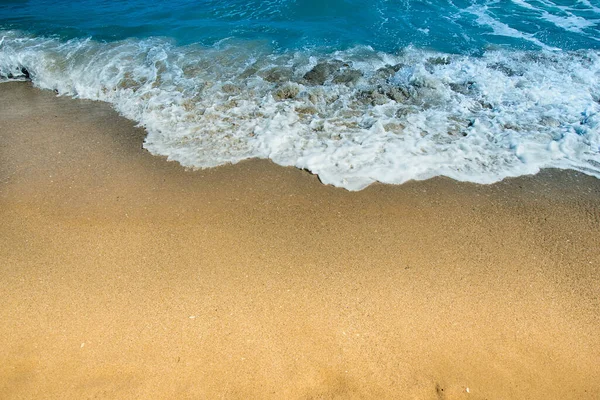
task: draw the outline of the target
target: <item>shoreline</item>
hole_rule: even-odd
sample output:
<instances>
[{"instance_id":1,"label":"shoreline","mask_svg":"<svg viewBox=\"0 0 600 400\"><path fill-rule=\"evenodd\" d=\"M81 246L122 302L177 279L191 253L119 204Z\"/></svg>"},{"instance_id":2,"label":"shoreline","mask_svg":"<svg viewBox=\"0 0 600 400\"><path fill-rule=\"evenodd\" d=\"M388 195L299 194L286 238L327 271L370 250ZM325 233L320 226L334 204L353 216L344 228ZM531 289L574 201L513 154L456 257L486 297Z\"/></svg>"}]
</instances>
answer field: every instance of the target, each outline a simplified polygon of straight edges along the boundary
<instances>
[{"instance_id":1,"label":"shoreline","mask_svg":"<svg viewBox=\"0 0 600 400\"><path fill-rule=\"evenodd\" d=\"M439 178L396 186L375 184L357 193L321 184L315 175L258 159L208 170L190 171L140 148L145 132L102 103L56 96L23 83L4 83L0 87L0 245L3 307L0 312L3 364L0 368L0 392L3 398L213 398L540 398L595 398L600 390L600 247L600 180L574 172L553 170L482 186Z\"/></svg>"}]
</instances>

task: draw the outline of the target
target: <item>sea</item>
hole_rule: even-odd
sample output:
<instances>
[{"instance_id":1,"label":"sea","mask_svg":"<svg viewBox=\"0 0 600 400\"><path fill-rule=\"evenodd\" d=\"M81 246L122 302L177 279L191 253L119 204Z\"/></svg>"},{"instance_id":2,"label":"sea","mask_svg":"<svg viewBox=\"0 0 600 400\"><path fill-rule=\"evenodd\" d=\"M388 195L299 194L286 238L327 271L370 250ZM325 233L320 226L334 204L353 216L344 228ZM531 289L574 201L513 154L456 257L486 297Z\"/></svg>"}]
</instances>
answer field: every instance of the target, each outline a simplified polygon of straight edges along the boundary
<instances>
[{"instance_id":1,"label":"sea","mask_svg":"<svg viewBox=\"0 0 600 400\"><path fill-rule=\"evenodd\" d=\"M191 168L208 168L252 158L269 159L282 166L294 166L315 173L323 183L358 191L375 182L395 184L439 176L485 184L550 168L571 169L600 178L600 0L171 0L167 1L115 0L0 0L0 81L29 80L38 88L55 91L57 95L105 102L146 129L145 149Z\"/></svg>"}]
</instances>

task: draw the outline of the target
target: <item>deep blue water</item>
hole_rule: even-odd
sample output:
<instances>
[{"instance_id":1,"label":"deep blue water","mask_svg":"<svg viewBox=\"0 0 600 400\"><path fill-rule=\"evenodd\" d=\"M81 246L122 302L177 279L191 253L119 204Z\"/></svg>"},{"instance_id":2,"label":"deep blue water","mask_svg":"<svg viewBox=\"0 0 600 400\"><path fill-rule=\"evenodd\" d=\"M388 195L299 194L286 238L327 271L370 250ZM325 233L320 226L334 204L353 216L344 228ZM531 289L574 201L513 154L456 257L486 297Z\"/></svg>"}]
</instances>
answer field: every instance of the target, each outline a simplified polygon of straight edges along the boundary
<instances>
[{"instance_id":1,"label":"deep blue water","mask_svg":"<svg viewBox=\"0 0 600 400\"><path fill-rule=\"evenodd\" d=\"M568 50L589 48L598 49L600 45L600 0L569 1L563 0L496 0L412 0L210 0L198 1L176 0L151 2L138 0L120 1L106 1L30 0L30 1L0 1L0 29L18 29L41 35L58 35L63 38L86 37L107 41L157 36L171 38L181 45L195 43L210 45L227 38L263 40L280 49L294 49L311 46L342 49L358 45L368 45L378 50L392 52L410 45L429 48L448 53L467 53L478 52L491 46L504 46L520 49L538 49L543 45Z\"/></svg>"}]
</instances>

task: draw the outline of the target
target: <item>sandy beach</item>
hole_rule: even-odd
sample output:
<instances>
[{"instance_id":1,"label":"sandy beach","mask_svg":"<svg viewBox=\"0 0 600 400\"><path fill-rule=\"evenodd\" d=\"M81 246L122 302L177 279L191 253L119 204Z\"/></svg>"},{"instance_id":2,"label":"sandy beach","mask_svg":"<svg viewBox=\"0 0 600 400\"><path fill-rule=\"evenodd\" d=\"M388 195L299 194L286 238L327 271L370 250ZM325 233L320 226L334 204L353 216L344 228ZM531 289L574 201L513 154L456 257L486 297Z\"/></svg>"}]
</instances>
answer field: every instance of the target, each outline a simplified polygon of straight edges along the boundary
<instances>
[{"instance_id":1,"label":"sandy beach","mask_svg":"<svg viewBox=\"0 0 600 400\"><path fill-rule=\"evenodd\" d=\"M511 179L492 185L479 185L438 178L396 186L375 184L359 193L324 185L308 172L258 159L208 170L190 171L142 149L145 131L112 110L108 104L60 97L25 83L1 83L0 92L0 399L176 399L217 398L328 399L332 398L417 399L598 399L600 392L600 180L570 171L546 170L537 175Z\"/></svg>"}]
</instances>

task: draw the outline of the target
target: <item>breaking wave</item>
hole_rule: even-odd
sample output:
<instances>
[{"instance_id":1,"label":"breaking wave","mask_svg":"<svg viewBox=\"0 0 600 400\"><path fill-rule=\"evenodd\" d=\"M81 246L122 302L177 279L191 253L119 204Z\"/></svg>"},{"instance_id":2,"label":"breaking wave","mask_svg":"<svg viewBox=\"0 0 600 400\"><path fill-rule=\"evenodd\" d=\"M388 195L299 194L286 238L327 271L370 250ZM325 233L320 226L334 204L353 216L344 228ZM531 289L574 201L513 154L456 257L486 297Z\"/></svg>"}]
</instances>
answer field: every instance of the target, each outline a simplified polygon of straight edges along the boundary
<instances>
[{"instance_id":1,"label":"breaking wave","mask_svg":"<svg viewBox=\"0 0 600 400\"><path fill-rule=\"evenodd\" d=\"M144 146L153 154L165 156L191 168L207 168L255 157L271 159L278 164L311 170L325 183L357 191L376 181L395 184L442 175L467 182L490 183L512 176L535 173L542 168L574 169L600 178L600 52L596 50L553 51L489 50L480 55L449 54L408 47L392 54L361 45L337 52L310 48L279 51L260 41L226 39L208 47L197 44L181 46L167 39L155 38L101 42L90 39L63 39L31 36L19 31L0 31L0 80L31 80L38 88L54 90L63 95L108 102L124 116L137 122L148 131ZM569 29L580 29L574 19L561 22Z\"/></svg>"}]
</instances>

